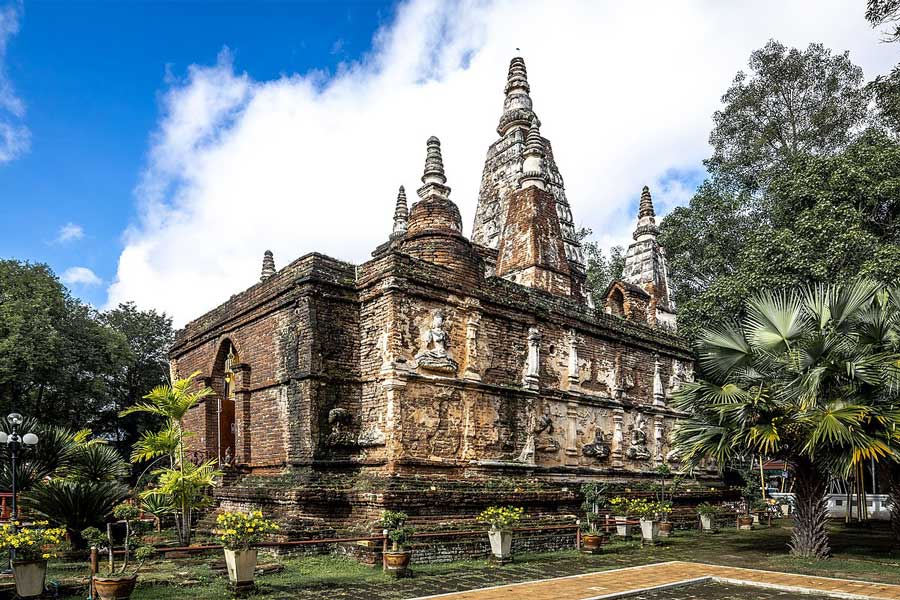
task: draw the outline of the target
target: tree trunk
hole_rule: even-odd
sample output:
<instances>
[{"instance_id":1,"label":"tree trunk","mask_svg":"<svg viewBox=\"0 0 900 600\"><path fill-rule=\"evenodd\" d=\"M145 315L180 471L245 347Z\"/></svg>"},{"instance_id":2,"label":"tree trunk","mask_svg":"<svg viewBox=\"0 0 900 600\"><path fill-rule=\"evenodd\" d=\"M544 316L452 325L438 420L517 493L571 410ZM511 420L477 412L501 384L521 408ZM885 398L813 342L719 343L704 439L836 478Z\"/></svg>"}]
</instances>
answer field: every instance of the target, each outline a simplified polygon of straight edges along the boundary
<instances>
[{"instance_id":1,"label":"tree trunk","mask_svg":"<svg viewBox=\"0 0 900 600\"><path fill-rule=\"evenodd\" d=\"M792 555L803 558L822 559L830 555L829 541L826 527L828 518L826 500L828 478L818 466L806 458L799 458L793 461L795 502L794 527L789 547Z\"/></svg>"},{"instance_id":2,"label":"tree trunk","mask_svg":"<svg viewBox=\"0 0 900 600\"><path fill-rule=\"evenodd\" d=\"M892 463L887 467L889 488L888 489L889 500L891 504L891 525L895 544L900 544L900 464Z\"/></svg>"}]
</instances>

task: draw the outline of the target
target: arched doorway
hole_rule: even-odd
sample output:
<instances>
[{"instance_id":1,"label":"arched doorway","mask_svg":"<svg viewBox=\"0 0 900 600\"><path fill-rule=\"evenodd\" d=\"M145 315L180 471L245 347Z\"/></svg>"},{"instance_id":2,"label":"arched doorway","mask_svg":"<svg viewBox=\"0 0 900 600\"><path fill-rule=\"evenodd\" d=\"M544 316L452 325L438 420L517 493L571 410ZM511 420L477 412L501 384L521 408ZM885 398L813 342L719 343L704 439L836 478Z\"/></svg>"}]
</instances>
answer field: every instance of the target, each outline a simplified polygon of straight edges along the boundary
<instances>
[{"instance_id":1,"label":"arched doorway","mask_svg":"<svg viewBox=\"0 0 900 600\"><path fill-rule=\"evenodd\" d=\"M221 372L222 382L221 393L218 394L217 413L218 432L217 441L217 454L219 465L229 465L234 462L235 452L235 374L232 367L240 362L236 349L230 340L226 340L220 350L221 362Z\"/></svg>"}]
</instances>

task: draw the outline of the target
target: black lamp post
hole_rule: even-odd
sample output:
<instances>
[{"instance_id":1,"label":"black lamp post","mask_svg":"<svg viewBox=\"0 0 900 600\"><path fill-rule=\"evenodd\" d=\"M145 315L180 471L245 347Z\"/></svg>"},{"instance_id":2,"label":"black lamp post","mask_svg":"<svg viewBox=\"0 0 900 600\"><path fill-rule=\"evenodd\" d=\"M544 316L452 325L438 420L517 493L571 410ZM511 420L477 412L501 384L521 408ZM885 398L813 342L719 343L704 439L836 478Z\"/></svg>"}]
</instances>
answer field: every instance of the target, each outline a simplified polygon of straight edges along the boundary
<instances>
[{"instance_id":1,"label":"black lamp post","mask_svg":"<svg viewBox=\"0 0 900 600\"><path fill-rule=\"evenodd\" d=\"M18 520L17 499L17 471L16 462L20 450L30 448L34 446L38 443L38 436L31 432L20 435L18 429L23 422L23 418L21 414L17 413L10 413L7 418L10 428L10 433L0 431L0 444L6 444L9 450L11 461L12 520L14 523Z\"/></svg>"}]
</instances>

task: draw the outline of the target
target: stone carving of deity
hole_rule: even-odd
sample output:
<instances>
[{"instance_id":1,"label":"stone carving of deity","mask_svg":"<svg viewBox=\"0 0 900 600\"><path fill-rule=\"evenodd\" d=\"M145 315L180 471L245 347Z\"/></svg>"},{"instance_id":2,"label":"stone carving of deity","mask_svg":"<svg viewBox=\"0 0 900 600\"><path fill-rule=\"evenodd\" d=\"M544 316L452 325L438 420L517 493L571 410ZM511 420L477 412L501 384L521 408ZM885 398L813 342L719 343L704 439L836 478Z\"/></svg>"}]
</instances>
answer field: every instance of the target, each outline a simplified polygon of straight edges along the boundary
<instances>
[{"instance_id":1,"label":"stone carving of deity","mask_svg":"<svg viewBox=\"0 0 900 600\"><path fill-rule=\"evenodd\" d=\"M517 459L517 462L530 465L534 465L535 447L536 425L533 402L529 400L527 407L528 420L527 427L527 436L525 444Z\"/></svg>"},{"instance_id":2,"label":"stone carving of deity","mask_svg":"<svg viewBox=\"0 0 900 600\"><path fill-rule=\"evenodd\" d=\"M594 432L594 440L593 442L582 447L582 454L585 456L595 458L599 461L602 461L610 457L611 449L610 445L601 429L597 428Z\"/></svg>"},{"instance_id":3,"label":"stone carving of deity","mask_svg":"<svg viewBox=\"0 0 900 600\"><path fill-rule=\"evenodd\" d=\"M326 441L327 445L332 446L352 446L356 444L356 440L351 428L352 428L353 416L347 409L341 408L334 408L329 411L328 420L331 429Z\"/></svg>"},{"instance_id":4,"label":"stone carving of deity","mask_svg":"<svg viewBox=\"0 0 900 600\"><path fill-rule=\"evenodd\" d=\"M631 437L630 446L626 452L627 457L634 460L645 460L649 459L651 455L647 445L647 436L645 431L646 423L643 416L639 414L636 422L631 432Z\"/></svg>"},{"instance_id":5,"label":"stone carving of deity","mask_svg":"<svg viewBox=\"0 0 900 600\"><path fill-rule=\"evenodd\" d=\"M545 453L552 453L560 450L560 445L551 435L554 431L554 425L549 404L544 406L543 413L535 425L533 432L538 438L536 442L536 450ZM542 435L546 432L547 435Z\"/></svg>"},{"instance_id":6,"label":"stone carving of deity","mask_svg":"<svg viewBox=\"0 0 900 600\"><path fill-rule=\"evenodd\" d=\"M445 373L456 373L459 365L450 357L448 349L450 341L449 335L444 329L445 316L442 310L437 310L433 312L431 328L426 333L424 340L424 347L416 357L419 368L427 370Z\"/></svg>"}]
</instances>

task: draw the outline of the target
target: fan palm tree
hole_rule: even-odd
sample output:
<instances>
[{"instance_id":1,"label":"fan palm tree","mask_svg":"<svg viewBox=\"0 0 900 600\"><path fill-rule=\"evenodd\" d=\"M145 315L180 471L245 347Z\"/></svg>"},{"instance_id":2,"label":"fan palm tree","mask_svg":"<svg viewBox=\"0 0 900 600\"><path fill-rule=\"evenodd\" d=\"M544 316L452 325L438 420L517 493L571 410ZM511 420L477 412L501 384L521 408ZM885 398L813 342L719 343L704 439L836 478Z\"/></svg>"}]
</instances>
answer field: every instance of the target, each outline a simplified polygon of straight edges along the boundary
<instances>
[{"instance_id":1,"label":"fan palm tree","mask_svg":"<svg viewBox=\"0 0 900 600\"><path fill-rule=\"evenodd\" d=\"M840 286L820 285L801 290L761 293L749 301L741 323L712 326L701 333L698 344L698 359L704 378L684 386L675 399L674 406L691 414L675 430L675 444L688 464L712 456L721 463L740 456L761 455L786 461L792 466L796 498L795 525L790 543L792 554L808 558L822 558L830 555L825 498L830 476L847 477L864 461L897 461L900 457L900 407L898 403L900 360L895 343L899 330L896 314L898 294L870 282L862 281Z\"/></svg>"},{"instance_id":2,"label":"fan palm tree","mask_svg":"<svg viewBox=\"0 0 900 600\"><path fill-rule=\"evenodd\" d=\"M203 506L206 500L206 491L222 473L216 467L218 462L212 459L197 466L186 460L186 439L189 434L184 430L183 420L188 411L214 391L205 386L195 392L194 380L199 375L199 371L185 378L175 380L169 385L159 385L143 398L147 401L138 403L121 412L120 417L135 413L147 413L157 415L164 419L164 427L158 431L144 433L133 448L132 462L142 462L168 456L170 466L157 469L153 472L158 478L158 487L145 491L143 495L162 494L170 498L177 511L176 519L180 544L186 545L190 543L193 511Z\"/></svg>"}]
</instances>

